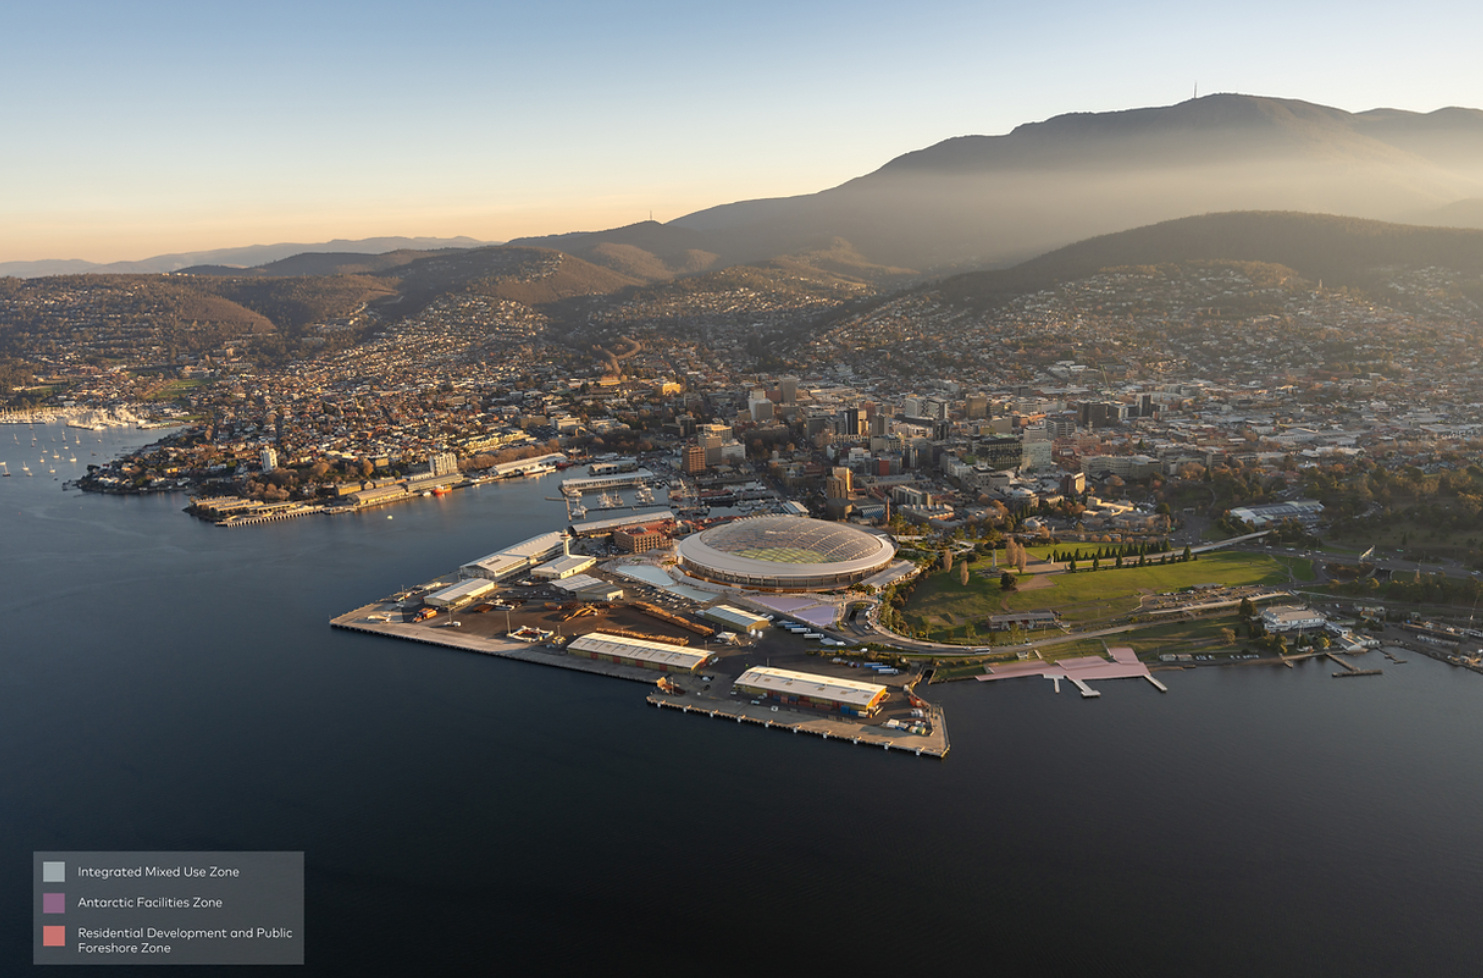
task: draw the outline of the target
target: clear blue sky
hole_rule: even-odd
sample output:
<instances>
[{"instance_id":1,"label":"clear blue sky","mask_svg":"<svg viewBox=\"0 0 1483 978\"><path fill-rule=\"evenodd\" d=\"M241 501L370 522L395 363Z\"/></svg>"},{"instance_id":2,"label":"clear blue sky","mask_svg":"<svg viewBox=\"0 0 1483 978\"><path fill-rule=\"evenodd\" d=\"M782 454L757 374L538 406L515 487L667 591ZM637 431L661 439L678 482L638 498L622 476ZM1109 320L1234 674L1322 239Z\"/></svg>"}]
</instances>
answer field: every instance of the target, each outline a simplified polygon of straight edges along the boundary
<instances>
[{"instance_id":1,"label":"clear blue sky","mask_svg":"<svg viewBox=\"0 0 1483 978\"><path fill-rule=\"evenodd\" d=\"M1483 5L1435 2L1218 5L1186 3L757 2L725 4L662 2L262 2L244 5L166 0L11 0L0 21L0 259L80 258L106 260L247 244L381 235L467 235L490 240L670 218L733 199L815 192L874 169L896 155L955 135L998 132L1064 112L1109 110L1180 102L1194 88L1300 98L1356 111L1383 105L1425 111L1448 105L1483 107L1483 74L1477 64Z\"/></svg>"}]
</instances>

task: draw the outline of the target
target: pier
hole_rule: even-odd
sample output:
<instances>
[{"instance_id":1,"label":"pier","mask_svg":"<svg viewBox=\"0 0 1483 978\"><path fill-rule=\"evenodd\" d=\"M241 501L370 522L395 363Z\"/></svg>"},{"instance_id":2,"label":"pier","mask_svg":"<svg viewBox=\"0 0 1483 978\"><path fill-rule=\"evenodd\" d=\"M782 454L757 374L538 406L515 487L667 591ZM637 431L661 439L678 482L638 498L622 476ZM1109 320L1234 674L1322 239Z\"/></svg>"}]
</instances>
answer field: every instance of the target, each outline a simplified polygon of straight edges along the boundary
<instances>
[{"instance_id":1,"label":"pier","mask_svg":"<svg viewBox=\"0 0 1483 978\"><path fill-rule=\"evenodd\" d=\"M296 518L301 516L326 512L326 506L309 506L282 510L259 515L240 517L229 517L216 523L220 527L233 527L275 522Z\"/></svg>"},{"instance_id":2,"label":"pier","mask_svg":"<svg viewBox=\"0 0 1483 978\"><path fill-rule=\"evenodd\" d=\"M815 736L922 756L943 758L949 749L944 716L940 707L931 707L932 733L923 735L873 724L853 722L844 717L806 712L783 706L754 706L729 699L715 699L683 695L678 697L656 692L648 696L647 702L656 707L703 715L708 717Z\"/></svg>"},{"instance_id":3,"label":"pier","mask_svg":"<svg viewBox=\"0 0 1483 978\"><path fill-rule=\"evenodd\" d=\"M1086 682L1075 676L1067 676L1066 678L1079 690L1083 698L1097 698L1101 696L1100 691L1091 688Z\"/></svg>"},{"instance_id":4,"label":"pier","mask_svg":"<svg viewBox=\"0 0 1483 978\"><path fill-rule=\"evenodd\" d=\"M375 620L370 616L397 613L395 603L377 602L333 619L329 622L332 628L383 636L520 661L561 668L652 685L661 673L652 670L593 660L571 655L562 650L515 640L486 638L461 632L457 628L420 626L409 623Z\"/></svg>"},{"instance_id":5,"label":"pier","mask_svg":"<svg viewBox=\"0 0 1483 978\"><path fill-rule=\"evenodd\" d=\"M605 476L565 479L560 484L563 493L574 492L579 493L600 491L606 489L623 488L647 484L656 478L649 469L640 469L634 472Z\"/></svg>"}]
</instances>

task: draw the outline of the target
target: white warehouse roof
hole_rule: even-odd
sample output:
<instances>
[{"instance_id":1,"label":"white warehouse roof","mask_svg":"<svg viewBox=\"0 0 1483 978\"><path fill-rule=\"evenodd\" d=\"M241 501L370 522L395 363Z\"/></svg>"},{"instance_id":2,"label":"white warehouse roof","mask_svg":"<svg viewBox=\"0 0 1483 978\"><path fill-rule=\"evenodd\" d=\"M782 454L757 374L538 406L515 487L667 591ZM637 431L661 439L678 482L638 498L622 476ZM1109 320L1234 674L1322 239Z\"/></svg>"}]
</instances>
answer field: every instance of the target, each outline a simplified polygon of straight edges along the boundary
<instances>
[{"instance_id":1,"label":"white warehouse roof","mask_svg":"<svg viewBox=\"0 0 1483 978\"><path fill-rule=\"evenodd\" d=\"M692 670L708 662L713 656L709 652L671 644L644 641L623 636L593 631L569 642L567 648L600 654L617 655L655 664L686 670Z\"/></svg>"},{"instance_id":2,"label":"white warehouse roof","mask_svg":"<svg viewBox=\"0 0 1483 978\"><path fill-rule=\"evenodd\" d=\"M819 697L854 706L867 707L888 688L882 685L767 667L751 667L735 681L735 685L795 696Z\"/></svg>"}]
</instances>

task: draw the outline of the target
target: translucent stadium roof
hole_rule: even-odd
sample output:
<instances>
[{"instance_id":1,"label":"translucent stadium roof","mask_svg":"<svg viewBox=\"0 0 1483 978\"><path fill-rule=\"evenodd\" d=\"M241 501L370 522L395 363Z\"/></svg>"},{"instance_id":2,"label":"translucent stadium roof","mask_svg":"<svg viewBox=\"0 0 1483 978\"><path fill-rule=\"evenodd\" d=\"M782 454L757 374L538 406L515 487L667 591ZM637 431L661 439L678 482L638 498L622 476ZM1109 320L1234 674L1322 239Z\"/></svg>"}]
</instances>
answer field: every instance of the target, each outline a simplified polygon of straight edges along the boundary
<instances>
[{"instance_id":1,"label":"translucent stadium roof","mask_svg":"<svg viewBox=\"0 0 1483 978\"><path fill-rule=\"evenodd\" d=\"M859 580L887 566L895 556L895 547L889 538L846 525L793 516L767 516L744 519L717 526L683 540L677 545L681 561L688 571L713 580L766 588L828 588Z\"/></svg>"},{"instance_id":2,"label":"translucent stadium roof","mask_svg":"<svg viewBox=\"0 0 1483 978\"><path fill-rule=\"evenodd\" d=\"M777 516L741 520L708 530L701 536L707 545L718 551L755 560L789 564L817 564L846 562L878 554L882 545L879 538L850 526L791 516Z\"/></svg>"}]
</instances>

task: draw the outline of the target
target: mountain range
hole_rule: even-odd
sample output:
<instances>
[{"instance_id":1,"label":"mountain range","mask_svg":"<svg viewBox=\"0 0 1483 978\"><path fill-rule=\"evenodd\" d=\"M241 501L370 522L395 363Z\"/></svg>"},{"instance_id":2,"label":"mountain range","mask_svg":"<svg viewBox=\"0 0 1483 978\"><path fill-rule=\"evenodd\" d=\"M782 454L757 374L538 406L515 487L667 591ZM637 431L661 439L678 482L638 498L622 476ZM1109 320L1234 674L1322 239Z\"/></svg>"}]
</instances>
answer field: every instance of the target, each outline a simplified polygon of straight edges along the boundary
<instances>
[{"instance_id":1,"label":"mountain range","mask_svg":"<svg viewBox=\"0 0 1483 978\"><path fill-rule=\"evenodd\" d=\"M658 283L744 264L772 266L772 273L822 274L884 287L978 269L1004 268L1084 239L1200 214L1236 211L1324 213L1406 224L1483 228L1483 110L1449 107L1425 114L1384 108L1357 113L1292 99L1219 93L1167 106L1099 113L1074 113L1020 126L1005 135L955 137L893 159L879 169L818 194L731 203L696 212L663 224L651 221L616 229L518 239L511 246L558 251L583 262L582 291ZM172 255L102 266L73 262L0 263L0 275L189 270L194 273L279 275L384 274L434 254L483 244L467 238L380 238L309 245L286 244Z\"/></svg>"},{"instance_id":2,"label":"mountain range","mask_svg":"<svg viewBox=\"0 0 1483 978\"><path fill-rule=\"evenodd\" d=\"M1196 214L1242 210L1293 211L1346 215L1394 222L1483 227L1483 110L1450 107L1425 114L1387 109L1356 113L1296 100L1239 95L1211 95L1169 106L1115 112L1070 114L1018 127L1004 136L960 136L896 158L872 173L816 194L732 203L690 214L645 233L646 250L657 257L712 254L716 264L748 262L831 246L842 239L868 262L930 274L1007 265L1088 237ZM597 252L610 245L638 245L630 228L587 235L524 239L522 243Z\"/></svg>"}]
</instances>

